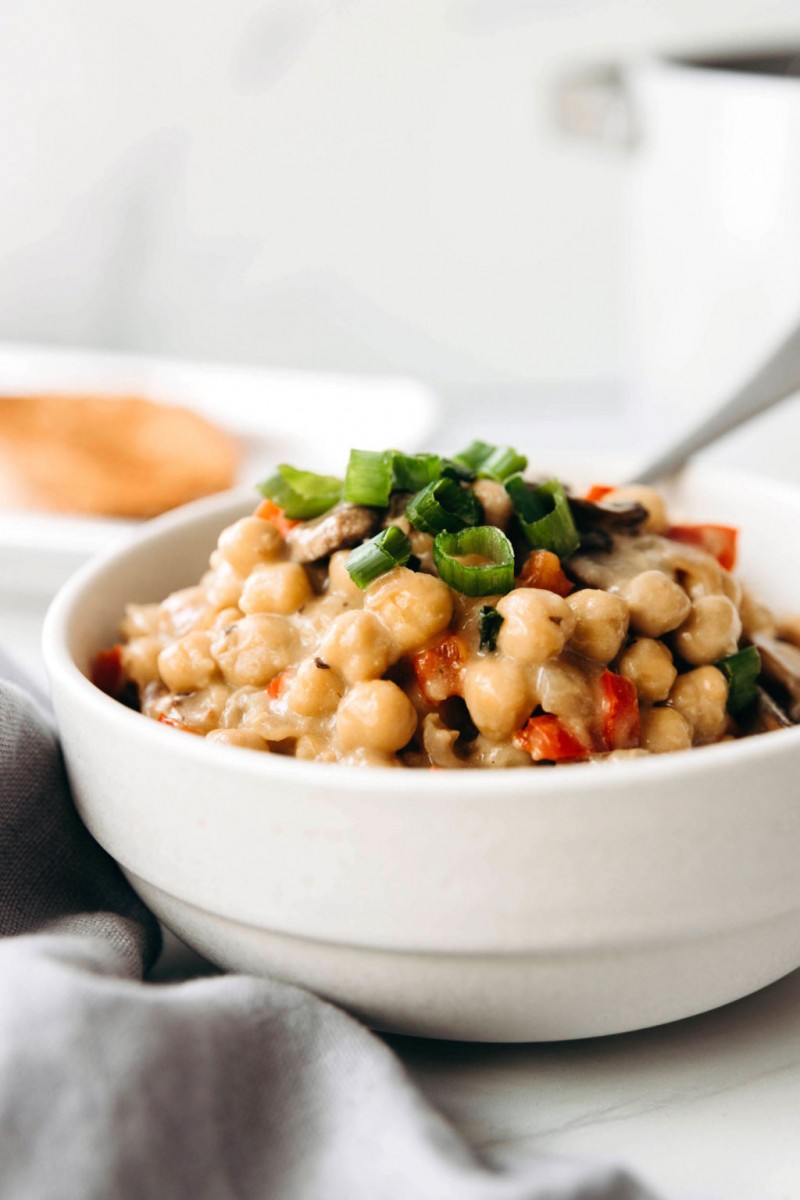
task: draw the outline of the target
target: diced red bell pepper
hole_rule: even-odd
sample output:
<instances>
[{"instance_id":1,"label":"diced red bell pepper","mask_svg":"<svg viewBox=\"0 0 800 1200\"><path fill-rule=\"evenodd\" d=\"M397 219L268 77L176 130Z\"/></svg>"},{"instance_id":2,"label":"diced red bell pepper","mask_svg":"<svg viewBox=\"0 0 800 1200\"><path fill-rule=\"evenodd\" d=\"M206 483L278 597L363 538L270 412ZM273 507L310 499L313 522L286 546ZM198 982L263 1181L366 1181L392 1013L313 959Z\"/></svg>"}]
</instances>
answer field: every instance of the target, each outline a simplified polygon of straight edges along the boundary
<instances>
[{"instance_id":1,"label":"diced red bell pepper","mask_svg":"<svg viewBox=\"0 0 800 1200\"><path fill-rule=\"evenodd\" d=\"M601 485L595 484L590 487L585 496L585 500L594 503L601 501L610 493L615 490L613 486Z\"/></svg>"},{"instance_id":2,"label":"diced red bell pepper","mask_svg":"<svg viewBox=\"0 0 800 1200\"><path fill-rule=\"evenodd\" d=\"M640 738L640 719L637 690L633 681L606 669L600 678L602 697L602 736L604 745L607 750L633 749L639 746Z\"/></svg>"},{"instance_id":3,"label":"diced red bell pepper","mask_svg":"<svg viewBox=\"0 0 800 1200\"><path fill-rule=\"evenodd\" d=\"M199 731L195 730L187 724L174 717L169 716L165 712L158 715L158 721L170 727L196 735L199 735Z\"/></svg>"},{"instance_id":4,"label":"diced red bell pepper","mask_svg":"<svg viewBox=\"0 0 800 1200\"><path fill-rule=\"evenodd\" d=\"M588 758L589 750L561 721L557 716L550 714L544 714L531 717L523 728L513 735L512 740L514 746L529 753L534 761L549 761L553 762L574 761Z\"/></svg>"},{"instance_id":5,"label":"diced red bell pepper","mask_svg":"<svg viewBox=\"0 0 800 1200\"><path fill-rule=\"evenodd\" d=\"M418 683L423 695L428 702L438 704L453 696L462 696L464 674L467 656L467 647L462 638L456 635L447 634L429 647L412 655L411 661Z\"/></svg>"},{"instance_id":6,"label":"diced red bell pepper","mask_svg":"<svg viewBox=\"0 0 800 1200\"><path fill-rule=\"evenodd\" d=\"M270 522L284 538L295 527L301 523L297 520L293 520L286 517L283 509L270 500L265 498L257 507L254 515Z\"/></svg>"},{"instance_id":7,"label":"diced red bell pepper","mask_svg":"<svg viewBox=\"0 0 800 1200\"><path fill-rule=\"evenodd\" d=\"M735 568L737 556L738 528L714 524L672 525L666 532L666 536L681 543L697 546L713 556L725 570L730 571Z\"/></svg>"},{"instance_id":8,"label":"diced red bell pepper","mask_svg":"<svg viewBox=\"0 0 800 1200\"><path fill-rule=\"evenodd\" d=\"M110 648L99 651L92 660L90 677L92 682L104 693L114 698L119 697L125 685L121 657L122 646L118 644Z\"/></svg>"},{"instance_id":9,"label":"diced red bell pepper","mask_svg":"<svg viewBox=\"0 0 800 1200\"><path fill-rule=\"evenodd\" d=\"M564 598L573 590L573 585L563 572L559 557L551 551L536 548L528 556L517 579L518 586L523 587L549 590Z\"/></svg>"},{"instance_id":10,"label":"diced red bell pepper","mask_svg":"<svg viewBox=\"0 0 800 1200\"><path fill-rule=\"evenodd\" d=\"M289 668L275 676L270 682L267 688L267 692L271 699L276 700L280 698L287 690L296 672L295 668Z\"/></svg>"}]
</instances>

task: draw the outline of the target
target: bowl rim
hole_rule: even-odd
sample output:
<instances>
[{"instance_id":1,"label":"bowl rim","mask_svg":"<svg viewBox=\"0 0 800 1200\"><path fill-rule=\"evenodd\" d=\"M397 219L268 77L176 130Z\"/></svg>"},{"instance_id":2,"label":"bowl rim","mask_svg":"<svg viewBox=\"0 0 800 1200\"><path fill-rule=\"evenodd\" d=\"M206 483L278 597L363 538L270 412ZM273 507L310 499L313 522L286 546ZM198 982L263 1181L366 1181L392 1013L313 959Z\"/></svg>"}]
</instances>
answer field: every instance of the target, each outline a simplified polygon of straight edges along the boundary
<instances>
[{"instance_id":1,"label":"bowl rim","mask_svg":"<svg viewBox=\"0 0 800 1200\"><path fill-rule=\"evenodd\" d=\"M75 704L87 709L101 721L114 723L120 735L136 738L160 752L180 750L200 765L221 766L249 777L348 790L357 793L382 791L390 795L407 793L409 784L407 769L385 766L356 766L297 759L279 754L244 753L240 748L208 743L205 738L189 737L176 741L176 732L119 703L92 684L67 649L68 636L77 607L98 578L144 544L252 497L252 487L239 487L190 503L149 521L121 545L90 560L64 583L48 607L42 634L43 655L54 694L63 686ZM800 756L800 725L771 734L716 744L671 754L655 755L611 763L604 761L568 765L572 768L556 770L505 769L490 772L491 790L511 797L526 793L532 796L584 793L599 777L608 782L610 770L620 785L644 785L657 779L675 782L716 771L727 762L733 770L744 763ZM753 488L800 508L800 487L753 473L693 465L685 471L722 487ZM418 771L413 772L414 787L428 797L470 796L487 791L487 771Z\"/></svg>"}]
</instances>

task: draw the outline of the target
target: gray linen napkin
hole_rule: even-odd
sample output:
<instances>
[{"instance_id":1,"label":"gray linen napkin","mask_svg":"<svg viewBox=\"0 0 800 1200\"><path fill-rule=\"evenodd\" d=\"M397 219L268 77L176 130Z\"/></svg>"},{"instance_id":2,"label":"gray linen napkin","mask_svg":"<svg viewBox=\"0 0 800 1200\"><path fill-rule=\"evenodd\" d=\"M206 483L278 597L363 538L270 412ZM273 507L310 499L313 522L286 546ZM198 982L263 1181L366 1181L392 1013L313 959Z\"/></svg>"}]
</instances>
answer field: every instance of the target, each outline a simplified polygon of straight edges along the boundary
<instances>
[{"instance_id":1,"label":"gray linen napkin","mask_svg":"<svg viewBox=\"0 0 800 1200\"><path fill-rule=\"evenodd\" d=\"M143 984L140 977L158 950L158 928L113 863L82 827L72 806L54 729L40 708L18 685L0 681L0 1200L408 1200L647 1200L649 1194L622 1171L546 1159L510 1173L480 1161L417 1091L397 1060L381 1040L336 1008L300 990L277 982L234 975L170 985Z\"/></svg>"}]
</instances>

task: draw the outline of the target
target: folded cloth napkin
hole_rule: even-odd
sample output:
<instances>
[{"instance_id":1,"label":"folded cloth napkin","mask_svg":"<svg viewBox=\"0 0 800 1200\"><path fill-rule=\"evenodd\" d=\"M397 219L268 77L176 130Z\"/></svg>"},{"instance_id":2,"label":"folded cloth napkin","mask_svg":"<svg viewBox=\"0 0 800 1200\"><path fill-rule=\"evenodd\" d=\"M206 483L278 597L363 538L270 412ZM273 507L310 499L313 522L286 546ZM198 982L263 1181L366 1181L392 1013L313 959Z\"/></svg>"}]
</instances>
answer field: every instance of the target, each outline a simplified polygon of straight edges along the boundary
<instances>
[{"instance_id":1,"label":"folded cloth napkin","mask_svg":"<svg viewBox=\"0 0 800 1200\"><path fill-rule=\"evenodd\" d=\"M272 981L233 975L165 986L140 982L159 947L158 927L106 853L91 839L74 812L51 720L19 685L0 681L0 1200L446 1200L645 1200L649 1194L624 1172L553 1160L536 1161L511 1173L481 1161L422 1097L385 1044L350 1017L302 990Z\"/></svg>"}]
</instances>

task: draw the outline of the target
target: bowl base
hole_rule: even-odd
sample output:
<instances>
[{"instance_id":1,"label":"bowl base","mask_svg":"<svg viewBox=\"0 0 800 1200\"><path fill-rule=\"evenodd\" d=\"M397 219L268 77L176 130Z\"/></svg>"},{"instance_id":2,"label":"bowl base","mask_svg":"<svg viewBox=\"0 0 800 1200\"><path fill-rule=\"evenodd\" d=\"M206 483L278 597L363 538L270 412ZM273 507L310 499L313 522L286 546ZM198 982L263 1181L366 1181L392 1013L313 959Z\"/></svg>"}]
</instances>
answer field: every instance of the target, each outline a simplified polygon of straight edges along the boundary
<instances>
[{"instance_id":1,"label":"bowl base","mask_svg":"<svg viewBox=\"0 0 800 1200\"><path fill-rule=\"evenodd\" d=\"M555 1041L624 1033L695 1015L748 995L800 966L800 913L792 912L766 922L687 941L553 954L490 955L400 952L326 942L272 932L212 914L173 896L126 871L131 884L156 915L186 943L222 968L276 978L305 988L342 1007L372 1027L387 1032L442 1039L491 1042Z\"/></svg>"}]
</instances>

